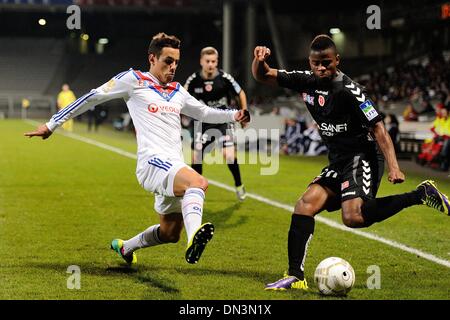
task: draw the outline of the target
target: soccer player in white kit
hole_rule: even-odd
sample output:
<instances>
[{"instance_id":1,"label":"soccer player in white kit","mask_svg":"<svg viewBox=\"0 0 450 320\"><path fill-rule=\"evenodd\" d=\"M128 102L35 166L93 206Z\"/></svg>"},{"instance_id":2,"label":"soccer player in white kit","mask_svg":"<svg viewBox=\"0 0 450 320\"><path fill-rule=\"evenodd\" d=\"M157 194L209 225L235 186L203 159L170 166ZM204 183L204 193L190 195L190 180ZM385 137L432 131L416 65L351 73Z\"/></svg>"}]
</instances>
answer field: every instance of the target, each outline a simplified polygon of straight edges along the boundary
<instances>
[{"instance_id":1,"label":"soccer player in white kit","mask_svg":"<svg viewBox=\"0 0 450 320\"><path fill-rule=\"evenodd\" d=\"M136 249L163 244L178 242L184 224L186 230L188 241L185 257L188 263L197 263L206 245L213 238L214 226L210 222L202 224L203 204L208 183L206 179L184 163L182 151L180 114L182 113L196 119L210 123L238 122L244 124L250 121L249 113L244 110L216 110L205 105L193 97L177 82L172 82L180 59L180 40L164 33L159 33L153 37L149 47L148 58L150 65L149 73L131 69L118 74L108 82L78 99L66 108L57 113L46 123L38 127L36 131L25 133L28 137L39 136L46 140L54 130L68 120L90 109L94 106L116 98L124 98L135 126L138 147L136 176L139 182L144 189L155 194L155 209L160 217L160 223L150 227L129 240L113 239L111 246L129 265L137 262Z\"/></svg>"}]
</instances>

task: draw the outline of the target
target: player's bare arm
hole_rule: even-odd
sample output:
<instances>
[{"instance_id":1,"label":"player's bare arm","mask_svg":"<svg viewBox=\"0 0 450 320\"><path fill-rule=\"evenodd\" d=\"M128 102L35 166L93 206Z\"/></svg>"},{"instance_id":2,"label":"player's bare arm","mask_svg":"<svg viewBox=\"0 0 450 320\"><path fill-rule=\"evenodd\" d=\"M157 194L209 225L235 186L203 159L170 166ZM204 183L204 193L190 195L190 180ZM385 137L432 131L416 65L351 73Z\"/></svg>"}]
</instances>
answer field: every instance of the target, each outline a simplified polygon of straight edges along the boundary
<instances>
[{"instance_id":1,"label":"player's bare arm","mask_svg":"<svg viewBox=\"0 0 450 320\"><path fill-rule=\"evenodd\" d=\"M277 80L277 73L278 73L277 69L272 68L268 65L266 61L268 57L272 54L270 49L264 46L257 46L254 50L254 59L252 65L252 71L254 78L258 81L266 84L275 86L278 85Z\"/></svg>"},{"instance_id":2,"label":"player's bare arm","mask_svg":"<svg viewBox=\"0 0 450 320\"><path fill-rule=\"evenodd\" d=\"M247 98L245 93L244 90L241 90L238 96L239 100L239 103L240 109L245 110L247 110Z\"/></svg>"},{"instance_id":3,"label":"player's bare arm","mask_svg":"<svg viewBox=\"0 0 450 320\"><path fill-rule=\"evenodd\" d=\"M46 139L50 137L50 136L53 132L48 128L46 124L42 124L34 131L33 131L25 133L23 134L28 137L31 138L35 136L42 137L42 139Z\"/></svg>"},{"instance_id":4,"label":"player's bare arm","mask_svg":"<svg viewBox=\"0 0 450 320\"><path fill-rule=\"evenodd\" d=\"M373 130L377 143L381 150L384 156L387 163L388 169L388 180L392 183L402 183L405 179L405 175L401 171L398 164L396 156L394 147L391 139L382 121L378 121L373 129Z\"/></svg>"},{"instance_id":5,"label":"player's bare arm","mask_svg":"<svg viewBox=\"0 0 450 320\"><path fill-rule=\"evenodd\" d=\"M245 90L241 90L238 96L239 100L239 105L242 111L243 110L248 110L247 105L247 100L246 95L244 91ZM246 124L241 123L241 127L244 128L248 125L245 123Z\"/></svg>"}]
</instances>

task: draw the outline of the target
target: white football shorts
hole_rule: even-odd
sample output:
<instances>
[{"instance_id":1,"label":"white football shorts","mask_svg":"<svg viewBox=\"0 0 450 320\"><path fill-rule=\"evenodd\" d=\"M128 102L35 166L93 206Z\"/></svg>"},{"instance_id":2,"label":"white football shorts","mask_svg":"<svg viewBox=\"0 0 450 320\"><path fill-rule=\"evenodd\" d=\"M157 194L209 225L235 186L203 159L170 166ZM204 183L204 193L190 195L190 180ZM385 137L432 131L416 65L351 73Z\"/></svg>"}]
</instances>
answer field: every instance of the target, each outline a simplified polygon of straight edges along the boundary
<instances>
[{"instance_id":1,"label":"white football shorts","mask_svg":"<svg viewBox=\"0 0 450 320\"><path fill-rule=\"evenodd\" d=\"M185 167L192 170L191 167L187 166L183 161L170 159L161 155L155 155L150 158L145 165L140 167L137 173L138 179L145 190L155 194L155 201L154 208L158 214L181 213L181 205L182 197L176 197L173 190L175 175L181 168Z\"/></svg>"}]
</instances>

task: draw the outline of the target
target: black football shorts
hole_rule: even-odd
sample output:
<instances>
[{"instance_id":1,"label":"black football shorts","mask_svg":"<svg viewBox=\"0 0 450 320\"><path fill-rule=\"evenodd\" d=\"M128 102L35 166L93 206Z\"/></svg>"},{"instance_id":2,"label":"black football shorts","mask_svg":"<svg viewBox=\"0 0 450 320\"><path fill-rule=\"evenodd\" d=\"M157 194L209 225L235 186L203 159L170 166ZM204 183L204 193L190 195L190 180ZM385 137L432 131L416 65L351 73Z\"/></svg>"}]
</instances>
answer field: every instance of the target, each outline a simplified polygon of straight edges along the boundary
<instances>
[{"instance_id":1,"label":"black football shorts","mask_svg":"<svg viewBox=\"0 0 450 320\"><path fill-rule=\"evenodd\" d=\"M322 171L311 183L320 185L331 189L337 196L336 201L331 201L326 210L331 212L340 209L343 201L349 200L355 198L362 198L364 201L375 198L384 172L384 158L380 153L372 152L370 153L358 153L335 162L325 167Z\"/></svg>"},{"instance_id":2,"label":"black football shorts","mask_svg":"<svg viewBox=\"0 0 450 320\"><path fill-rule=\"evenodd\" d=\"M230 123L221 124L212 126L207 124L202 124L202 129L201 131L196 128L193 131L193 137L191 145L191 149L201 151L206 153L212 150L214 146L213 144L216 140L222 148L234 146L235 142L234 124Z\"/></svg>"}]
</instances>

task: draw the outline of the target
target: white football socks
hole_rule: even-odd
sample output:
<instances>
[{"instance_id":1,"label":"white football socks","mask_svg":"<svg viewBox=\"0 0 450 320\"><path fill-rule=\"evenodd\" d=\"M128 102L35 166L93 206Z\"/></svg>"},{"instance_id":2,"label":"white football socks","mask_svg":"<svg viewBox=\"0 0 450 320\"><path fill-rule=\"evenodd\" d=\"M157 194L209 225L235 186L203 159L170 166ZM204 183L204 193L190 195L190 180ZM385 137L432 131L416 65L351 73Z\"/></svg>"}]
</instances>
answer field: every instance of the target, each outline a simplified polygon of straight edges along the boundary
<instances>
[{"instance_id":1,"label":"white football socks","mask_svg":"<svg viewBox=\"0 0 450 320\"><path fill-rule=\"evenodd\" d=\"M159 239L158 234L159 229L160 225L158 224L150 227L145 230L134 237L128 240L123 242L123 254L126 255L138 249L163 244L163 242Z\"/></svg>"},{"instance_id":2,"label":"white football socks","mask_svg":"<svg viewBox=\"0 0 450 320\"><path fill-rule=\"evenodd\" d=\"M200 188L190 188L186 190L186 191L182 201L182 211L188 242L190 241L193 235L201 225L202 220L203 206L205 195L204 191Z\"/></svg>"}]
</instances>

